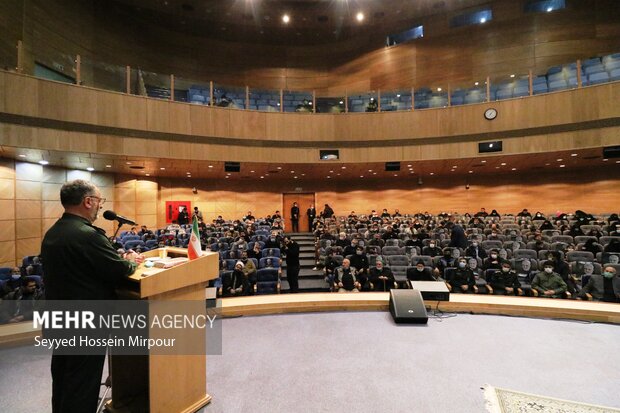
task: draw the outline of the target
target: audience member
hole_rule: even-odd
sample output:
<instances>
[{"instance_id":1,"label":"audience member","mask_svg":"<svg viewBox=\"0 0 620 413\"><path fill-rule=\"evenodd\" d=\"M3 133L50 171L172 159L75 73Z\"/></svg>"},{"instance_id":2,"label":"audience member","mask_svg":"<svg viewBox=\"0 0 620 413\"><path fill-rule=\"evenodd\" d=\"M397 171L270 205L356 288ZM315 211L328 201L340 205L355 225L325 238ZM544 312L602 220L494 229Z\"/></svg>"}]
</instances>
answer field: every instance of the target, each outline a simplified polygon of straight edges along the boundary
<instances>
[{"instance_id":1,"label":"audience member","mask_svg":"<svg viewBox=\"0 0 620 413\"><path fill-rule=\"evenodd\" d=\"M15 323L28 320L32 320L34 310L36 309L37 302L43 298L43 292L37 287L36 280L27 278L22 283L22 285L6 295L3 300L4 303L2 307L4 314L0 314L0 322L5 323Z\"/></svg>"},{"instance_id":2,"label":"audience member","mask_svg":"<svg viewBox=\"0 0 620 413\"><path fill-rule=\"evenodd\" d=\"M249 282L243 271L244 265L242 261L237 261L234 268L233 272L229 274L223 280L223 296L238 296L247 295L249 291Z\"/></svg>"},{"instance_id":3,"label":"audience member","mask_svg":"<svg viewBox=\"0 0 620 413\"><path fill-rule=\"evenodd\" d=\"M577 296L577 299L584 299L616 303L620 303L620 277L617 276L617 272L615 268L610 266L605 267L602 275L592 274L585 287L584 286Z\"/></svg>"},{"instance_id":4,"label":"audience member","mask_svg":"<svg viewBox=\"0 0 620 413\"><path fill-rule=\"evenodd\" d=\"M390 268L384 267L382 259L377 259L374 267L370 271L369 275L371 286L373 291L381 291L386 292L393 288L394 288L395 279L393 274Z\"/></svg>"},{"instance_id":5,"label":"audience member","mask_svg":"<svg viewBox=\"0 0 620 413\"><path fill-rule=\"evenodd\" d=\"M504 261L501 265L501 270L492 272L489 280L487 280L487 289L492 293L498 295L522 295L521 286L517 274L513 270L510 262Z\"/></svg>"},{"instance_id":6,"label":"audience member","mask_svg":"<svg viewBox=\"0 0 620 413\"><path fill-rule=\"evenodd\" d=\"M356 274L356 269L351 267L350 266L350 260L345 258L342 263L342 266L338 267L335 271L335 278L334 282L338 292L359 292L361 286L357 279Z\"/></svg>"},{"instance_id":7,"label":"audience member","mask_svg":"<svg viewBox=\"0 0 620 413\"><path fill-rule=\"evenodd\" d=\"M430 269L426 267L423 261L419 260L415 266L407 269L407 279L411 281L435 281L437 280Z\"/></svg>"},{"instance_id":8,"label":"audience member","mask_svg":"<svg viewBox=\"0 0 620 413\"><path fill-rule=\"evenodd\" d=\"M465 258L461 258L458 262L457 268L452 271L451 275L446 278L448 285L452 293L477 293L479 289L477 289L473 272L467 265L467 262Z\"/></svg>"},{"instance_id":9,"label":"audience member","mask_svg":"<svg viewBox=\"0 0 620 413\"><path fill-rule=\"evenodd\" d=\"M559 274L554 271L555 263L552 261L546 261L543 266L543 271L540 271L534 278L531 285L532 289L536 291L540 297L553 298L561 298L566 291L567 293L567 285Z\"/></svg>"}]
</instances>

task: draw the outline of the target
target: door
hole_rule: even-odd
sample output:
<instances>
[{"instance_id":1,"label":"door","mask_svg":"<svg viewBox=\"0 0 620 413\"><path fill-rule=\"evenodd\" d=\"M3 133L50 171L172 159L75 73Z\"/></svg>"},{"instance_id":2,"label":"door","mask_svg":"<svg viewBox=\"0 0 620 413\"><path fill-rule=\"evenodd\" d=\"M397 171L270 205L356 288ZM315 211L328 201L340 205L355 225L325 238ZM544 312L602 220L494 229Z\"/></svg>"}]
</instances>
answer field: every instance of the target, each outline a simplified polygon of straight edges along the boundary
<instances>
[{"instance_id":1,"label":"door","mask_svg":"<svg viewBox=\"0 0 620 413\"><path fill-rule=\"evenodd\" d=\"M309 232L309 227L308 218L306 214L307 209L315 202L315 193L284 193L283 196L282 216L285 224L285 232L292 232L291 210L293 202L297 202L300 211L299 224L299 232Z\"/></svg>"}]
</instances>

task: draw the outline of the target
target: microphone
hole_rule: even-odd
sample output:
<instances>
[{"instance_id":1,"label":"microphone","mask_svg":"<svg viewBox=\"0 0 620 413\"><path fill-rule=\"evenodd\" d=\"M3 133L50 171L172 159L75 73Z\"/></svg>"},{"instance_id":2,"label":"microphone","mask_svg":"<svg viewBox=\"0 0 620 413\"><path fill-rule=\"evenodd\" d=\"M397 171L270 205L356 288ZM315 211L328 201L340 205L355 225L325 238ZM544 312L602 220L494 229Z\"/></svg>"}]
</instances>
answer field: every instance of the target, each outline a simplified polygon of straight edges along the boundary
<instances>
[{"instance_id":1,"label":"microphone","mask_svg":"<svg viewBox=\"0 0 620 413\"><path fill-rule=\"evenodd\" d=\"M103 213L103 217L108 220L114 220L118 221L121 225L124 224L132 225L134 226L138 224L132 220L127 218L120 215L117 215L114 211L108 210L107 210Z\"/></svg>"}]
</instances>

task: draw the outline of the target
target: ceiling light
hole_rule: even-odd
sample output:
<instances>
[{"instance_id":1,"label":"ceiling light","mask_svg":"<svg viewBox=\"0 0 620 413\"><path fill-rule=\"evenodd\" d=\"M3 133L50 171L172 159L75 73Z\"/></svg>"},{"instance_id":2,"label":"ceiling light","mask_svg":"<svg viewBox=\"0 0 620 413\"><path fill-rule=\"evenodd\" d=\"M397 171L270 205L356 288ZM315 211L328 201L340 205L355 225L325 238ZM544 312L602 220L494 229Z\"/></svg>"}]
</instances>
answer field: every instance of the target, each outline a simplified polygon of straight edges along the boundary
<instances>
[{"instance_id":1,"label":"ceiling light","mask_svg":"<svg viewBox=\"0 0 620 413\"><path fill-rule=\"evenodd\" d=\"M474 85L477 86L479 85L479 82L475 82Z\"/></svg>"},{"instance_id":2,"label":"ceiling light","mask_svg":"<svg viewBox=\"0 0 620 413\"><path fill-rule=\"evenodd\" d=\"M87 171L92 171L90 172L94 171L94 168L93 167L87 167L87 169L86 167Z\"/></svg>"},{"instance_id":3,"label":"ceiling light","mask_svg":"<svg viewBox=\"0 0 620 413\"><path fill-rule=\"evenodd\" d=\"M512 168L512 171L516 171L518 169L516 168Z\"/></svg>"},{"instance_id":4,"label":"ceiling light","mask_svg":"<svg viewBox=\"0 0 620 413\"><path fill-rule=\"evenodd\" d=\"M249 171L252 173L255 173L255 171L253 170Z\"/></svg>"},{"instance_id":5,"label":"ceiling light","mask_svg":"<svg viewBox=\"0 0 620 413\"><path fill-rule=\"evenodd\" d=\"M346 166L342 166L341 169L346 169Z\"/></svg>"},{"instance_id":6,"label":"ceiling light","mask_svg":"<svg viewBox=\"0 0 620 413\"><path fill-rule=\"evenodd\" d=\"M208 168L213 168L213 165L209 165Z\"/></svg>"},{"instance_id":7,"label":"ceiling light","mask_svg":"<svg viewBox=\"0 0 620 413\"><path fill-rule=\"evenodd\" d=\"M412 167L412 164L410 164L406 165L410 168Z\"/></svg>"},{"instance_id":8,"label":"ceiling light","mask_svg":"<svg viewBox=\"0 0 620 413\"><path fill-rule=\"evenodd\" d=\"M364 19L364 14L362 12L358 12L356 15L356 18L358 22L362 22Z\"/></svg>"},{"instance_id":9,"label":"ceiling light","mask_svg":"<svg viewBox=\"0 0 620 413\"><path fill-rule=\"evenodd\" d=\"M473 170L471 170L469 171L467 172L471 174L473 173Z\"/></svg>"},{"instance_id":10,"label":"ceiling light","mask_svg":"<svg viewBox=\"0 0 620 413\"><path fill-rule=\"evenodd\" d=\"M340 102L339 100L339 104L343 104L345 103L341 100Z\"/></svg>"},{"instance_id":11,"label":"ceiling light","mask_svg":"<svg viewBox=\"0 0 620 413\"><path fill-rule=\"evenodd\" d=\"M261 179L264 179L264 176L260 176Z\"/></svg>"},{"instance_id":12,"label":"ceiling light","mask_svg":"<svg viewBox=\"0 0 620 413\"><path fill-rule=\"evenodd\" d=\"M562 164L558 167L563 168L566 166L563 164Z\"/></svg>"},{"instance_id":13,"label":"ceiling light","mask_svg":"<svg viewBox=\"0 0 620 413\"><path fill-rule=\"evenodd\" d=\"M549 12L553 11L553 7L549 7L545 10L548 12Z\"/></svg>"},{"instance_id":14,"label":"ceiling light","mask_svg":"<svg viewBox=\"0 0 620 413\"><path fill-rule=\"evenodd\" d=\"M455 164L452 168L456 169L457 167Z\"/></svg>"},{"instance_id":15,"label":"ceiling light","mask_svg":"<svg viewBox=\"0 0 620 413\"><path fill-rule=\"evenodd\" d=\"M302 172L301 176L305 176L304 172L303 174Z\"/></svg>"},{"instance_id":16,"label":"ceiling light","mask_svg":"<svg viewBox=\"0 0 620 413\"><path fill-rule=\"evenodd\" d=\"M149 172L148 174L147 172L146 176L150 176Z\"/></svg>"},{"instance_id":17,"label":"ceiling light","mask_svg":"<svg viewBox=\"0 0 620 413\"><path fill-rule=\"evenodd\" d=\"M402 96L399 94L397 94L396 97L399 98Z\"/></svg>"},{"instance_id":18,"label":"ceiling light","mask_svg":"<svg viewBox=\"0 0 620 413\"><path fill-rule=\"evenodd\" d=\"M486 163L487 161L486 160L482 160L481 163Z\"/></svg>"},{"instance_id":19,"label":"ceiling light","mask_svg":"<svg viewBox=\"0 0 620 413\"><path fill-rule=\"evenodd\" d=\"M564 160L561 158L556 159L557 162L560 162Z\"/></svg>"},{"instance_id":20,"label":"ceiling light","mask_svg":"<svg viewBox=\"0 0 620 413\"><path fill-rule=\"evenodd\" d=\"M371 169L369 169L368 172L373 172L373 170Z\"/></svg>"},{"instance_id":21,"label":"ceiling light","mask_svg":"<svg viewBox=\"0 0 620 413\"><path fill-rule=\"evenodd\" d=\"M327 176L327 179L330 179L331 177L332 176Z\"/></svg>"},{"instance_id":22,"label":"ceiling light","mask_svg":"<svg viewBox=\"0 0 620 413\"><path fill-rule=\"evenodd\" d=\"M160 167L160 170L164 170L167 168L163 167Z\"/></svg>"},{"instance_id":23,"label":"ceiling light","mask_svg":"<svg viewBox=\"0 0 620 413\"><path fill-rule=\"evenodd\" d=\"M27 156L23 154L21 154L17 156L20 156L18 157L24 158Z\"/></svg>"},{"instance_id":24,"label":"ceiling light","mask_svg":"<svg viewBox=\"0 0 620 413\"><path fill-rule=\"evenodd\" d=\"M378 172L373 172L373 175L376 175L377 173Z\"/></svg>"},{"instance_id":25,"label":"ceiling light","mask_svg":"<svg viewBox=\"0 0 620 413\"><path fill-rule=\"evenodd\" d=\"M45 160L41 160L40 162L39 160L39 164L44 165L48 165L49 163L49 162Z\"/></svg>"},{"instance_id":26,"label":"ceiling light","mask_svg":"<svg viewBox=\"0 0 620 413\"><path fill-rule=\"evenodd\" d=\"M441 92L442 90L441 86L440 88L439 86L437 89L438 92Z\"/></svg>"},{"instance_id":27,"label":"ceiling light","mask_svg":"<svg viewBox=\"0 0 620 413\"><path fill-rule=\"evenodd\" d=\"M515 76L515 74L511 74L510 77L510 78L514 78Z\"/></svg>"},{"instance_id":28,"label":"ceiling light","mask_svg":"<svg viewBox=\"0 0 620 413\"><path fill-rule=\"evenodd\" d=\"M609 160L607 159L603 159L604 162L607 162Z\"/></svg>"},{"instance_id":29,"label":"ceiling light","mask_svg":"<svg viewBox=\"0 0 620 413\"><path fill-rule=\"evenodd\" d=\"M328 172L332 173L335 171L331 170Z\"/></svg>"},{"instance_id":30,"label":"ceiling light","mask_svg":"<svg viewBox=\"0 0 620 413\"><path fill-rule=\"evenodd\" d=\"M226 180L227 179L231 176L226 175L228 176L225 176Z\"/></svg>"},{"instance_id":31,"label":"ceiling light","mask_svg":"<svg viewBox=\"0 0 620 413\"><path fill-rule=\"evenodd\" d=\"M291 170L290 173L294 173L296 171Z\"/></svg>"},{"instance_id":32,"label":"ceiling light","mask_svg":"<svg viewBox=\"0 0 620 413\"><path fill-rule=\"evenodd\" d=\"M507 163L503 162L499 165L504 166L506 166L506 164Z\"/></svg>"},{"instance_id":33,"label":"ceiling light","mask_svg":"<svg viewBox=\"0 0 620 413\"><path fill-rule=\"evenodd\" d=\"M616 164L620 163L620 160L618 160L614 163L618 163Z\"/></svg>"},{"instance_id":34,"label":"ceiling light","mask_svg":"<svg viewBox=\"0 0 620 413\"><path fill-rule=\"evenodd\" d=\"M298 179L298 176L294 176L294 179Z\"/></svg>"},{"instance_id":35,"label":"ceiling light","mask_svg":"<svg viewBox=\"0 0 620 413\"><path fill-rule=\"evenodd\" d=\"M572 155L571 153L571 157L575 157L579 155L577 153L573 153Z\"/></svg>"},{"instance_id":36,"label":"ceiling light","mask_svg":"<svg viewBox=\"0 0 620 413\"><path fill-rule=\"evenodd\" d=\"M133 163L129 162L126 162L127 165L131 165Z\"/></svg>"},{"instance_id":37,"label":"ceiling light","mask_svg":"<svg viewBox=\"0 0 620 413\"><path fill-rule=\"evenodd\" d=\"M290 22L290 18L288 14L284 14L282 17L282 21L286 24L288 24Z\"/></svg>"},{"instance_id":38,"label":"ceiling light","mask_svg":"<svg viewBox=\"0 0 620 413\"><path fill-rule=\"evenodd\" d=\"M365 176L361 175L360 174L360 178L363 178Z\"/></svg>"},{"instance_id":39,"label":"ceiling light","mask_svg":"<svg viewBox=\"0 0 620 413\"><path fill-rule=\"evenodd\" d=\"M394 174L395 177L399 176L397 175L399 174Z\"/></svg>"},{"instance_id":40,"label":"ceiling light","mask_svg":"<svg viewBox=\"0 0 620 413\"><path fill-rule=\"evenodd\" d=\"M280 170L283 168L280 166L278 166L277 169Z\"/></svg>"},{"instance_id":41,"label":"ceiling light","mask_svg":"<svg viewBox=\"0 0 620 413\"><path fill-rule=\"evenodd\" d=\"M110 164L104 166L107 168L111 168L112 166L113 165L108 165Z\"/></svg>"},{"instance_id":42,"label":"ceiling light","mask_svg":"<svg viewBox=\"0 0 620 413\"><path fill-rule=\"evenodd\" d=\"M549 166L552 164L548 163L545 163L545 166Z\"/></svg>"},{"instance_id":43,"label":"ceiling light","mask_svg":"<svg viewBox=\"0 0 620 413\"><path fill-rule=\"evenodd\" d=\"M480 19L480 23L482 23L482 24L486 22L486 17L485 19L484 17Z\"/></svg>"},{"instance_id":44,"label":"ceiling light","mask_svg":"<svg viewBox=\"0 0 620 413\"><path fill-rule=\"evenodd\" d=\"M433 173L432 171L430 174L431 176L435 174Z\"/></svg>"}]
</instances>

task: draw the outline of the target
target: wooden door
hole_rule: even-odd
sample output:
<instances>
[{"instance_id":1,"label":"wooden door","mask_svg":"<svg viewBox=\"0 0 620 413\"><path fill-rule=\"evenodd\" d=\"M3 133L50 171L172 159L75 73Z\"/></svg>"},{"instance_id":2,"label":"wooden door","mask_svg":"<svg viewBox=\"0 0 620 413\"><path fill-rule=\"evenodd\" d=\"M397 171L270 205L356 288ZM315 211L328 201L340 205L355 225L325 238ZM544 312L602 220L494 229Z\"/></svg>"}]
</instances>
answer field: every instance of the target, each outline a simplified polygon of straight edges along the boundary
<instances>
[{"instance_id":1,"label":"wooden door","mask_svg":"<svg viewBox=\"0 0 620 413\"><path fill-rule=\"evenodd\" d=\"M309 228L306 212L309 207L315 203L315 193L284 193L283 198L282 215L285 226L285 232L292 232L291 210L293 202L297 202L300 211L299 224L299 232L308 232Z\"/></svg>"}]
</instances>

